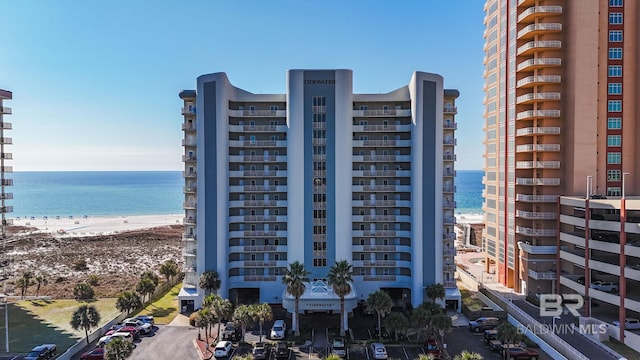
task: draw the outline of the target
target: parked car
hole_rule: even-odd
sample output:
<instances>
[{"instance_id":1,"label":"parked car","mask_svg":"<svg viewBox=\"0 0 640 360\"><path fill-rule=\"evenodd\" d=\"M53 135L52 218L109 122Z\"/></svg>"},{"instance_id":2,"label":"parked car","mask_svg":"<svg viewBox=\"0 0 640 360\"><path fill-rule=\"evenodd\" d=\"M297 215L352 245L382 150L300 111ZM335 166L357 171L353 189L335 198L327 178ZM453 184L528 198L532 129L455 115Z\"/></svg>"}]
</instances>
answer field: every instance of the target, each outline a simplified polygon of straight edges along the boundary
<instances>
[{"instance_id":1,"label":"parked car","mask_svg":"<svg viewBox=\"0 0 640 360\"><path fill-rule=\"evenodd\" d=\"M116 332L110 335L101 337L98 342L97 346L99 347L103 347L108 343L114 338L119 337L126 341L133 343L134 339L132 334L128 332Z\"/></svg>"},{"instance_id":2,"label":"parked car","mask_svg":"<svg viewBox=\"0 0 640 360\"><path fill-rule=\"evenodd\" d=\"M104 348L102 347L97 347L92 350L89 351L82 354L80 358L82 360L103 360L104 358Z\"/></svg>"},{"instance_id":3,"label":"parked car","mask_svg":"<svg viewBox=\"0 0 640 360\"><path fill-rule=\"evenodd\" d=\"M577 281L579 284L583 284L584 286L585 282L585 278L586 277L582 276L578 278Z\"/></svg>"},{"instance_id":4,"label":"parked car","mask_svg":"<svg viewBox=\"0 0 640 360\"><path fill-rule=\"evenodd\" d=\"M140 333L145 334L149 334L153 329L153 325L149 323L146 323L140 320L132 318L128 318L130 319L125 319L125 321L121 324L124 326L130 326L137 327Z\"/></svg>"},{"instance_id":5,"label":"parked car","mask_svg":"<svg viewBox=\"0 0 640 360\"><path fill-rule=\"evenodd\" d=\"M442 351L436 339L430 338L425 342L424 347L424 351L427 355L431 355L434 359L441 359L442 357Z\"/></svg>"},{"instance_id":6,"label":"parked car","mask_svg":"<svg viewBox=\"0 0 640 360\"><path fill-rule=\"evenodd\" d=\"M618 283L607 281L595 281L591 283L590 288L601 291L613 293L618 292L619 288L619 287Z\"/></svg>"},{"instance_id":7,"label":"parked car","mask_svg":"<svg viewBox=\"0 0 640 360\"><path fill-rule=\"evenodd\" d=\"M491 330L497 327L499 323L499 319L496 317L482 317L470 322L468 326L470 331L480 332L486 330Z\"/></svg>"},{"instance_id":8,"label":"parked car","mask_svg":"<svg viewBox=\"0 0 640 360\"><path fill-rule=\"evenodd\" d=\"M504 355L508 355L509 359L518 360L537 360L539 356L537 351L521 347L510 347L504 349Z\"/></svg>"},{"instance_id":9,"label":"parked car","mask_svg":"<svg viewBox=\"0 0 640 360\"><path fill-rule=\"evenodd\" d=\"M370 349L371 355L373 359L380 359L384 360L388 359L387 351L386 350L385 346L381 343L375 342L370 345Z\"/></svg>"},{"instance_id":10,"label":"parked car","mask_svg":"<svg viewBox=\"0 0 640 360\"><path fill-rule=\"evenodd\" d=\"M488 344L493 340L497 340L498 335L498 331L494 329L490 329L492 330L485 330L483 335L485 343Z\"/></svg>"},{"instance_id":11,"label":"parked car","mask_svg":"<svg viewBox=\"0 0 640 360\"><path fill-rule=\"evenodd\" d=\"M284 320L275 320L275 321L271 330L270 334L270 338L273 339L284 339L286 336L286 324Z\"/></svg>"},{"instance_id":12,"label":"parked car","mask_svg":"<svg viewBox=\"0 0 640 360\"><path fill-rule=\"evenodd\" d=\"M631 318L626 318L625 321L624 328L628 330L636 330L640 329L640 321L639 319ZM618 321L614 321L613 323L616 327L620 327L620 322Z\"/></svg>"},{"instance_id":13,"label":"parked car","mask_svg":"<svg viewBox=\"0 0 640 360\"><path fill-rule=\"evenodd\" d=\"M240 340L242 336L242 330L240 327L236 327L234 323L232 322L227 322L222 332L222 340L236 341Z\"/></svg>"},{"instance_id":14,"label":"parked car","mask_svg":"<svg viewBox=\"0 0 640 360\"><path fill-rule=\"evenodd\" d=\"M53 358L56 354L57 348L56 344L44 344L34 347L24 358L24 360L40 360Z\"/></svg>"},{"instance_id":15,"label":"parked car","mask_svg":"<svg viewBox=\"0 0 640 360\"><path fill-rule=\"evenodd\" d=\"M154 316L148 315L139 315L141 316L137 316L133 319L139 320L145 323L151 324L153 326L155 325L154 318Z\"/></svg>"},{"instance_id":16,"label":"parked car","mask_svg":"<svg viewBox=\"0 0 640 360\"><path fill-rule=\"evenodd\" d=\"M372 338L377 339L381 337L381 338L385 339L389 339L390 337L390 335L384 326L382 326L380 332L378 332L378 330L377 325L374 329L374 330L372 333Z\"/></svg>"},{"instance_id":17,"label":"parked car","mask_svg":"<svg viewBox=\"0 0 640 360\"><path fill-rule=\"evenodd\" d=\"M278 359L288 359L290 355L290 350L285 342L279 342L276 344L275 351L275 358Z\"/></svg>"},{"instance_id":18,"label":"parked car","mask_svg":"<svg viewBox=\"0 0 640 360\"><path fill-rule=\"evenodd\" d=\"M495 352L500 353L504 350L504 347L501 341L496 339L492 340L489 340L488 345L491 350Z\"/></svg>"},{"instance_id":19,"label":"parked car","mask_svg":"<svg viewBox=\"0 0 640 360\"><path fill-rule=\"evenodd\" d=\"M252 358L255 360L261 360L268 359L269 357L270 350L268 344L267 344L263 342L256 342L252 350Z\"/></svg>"},{"instance_id":20,"label":"parked car","mask_svg":"<svg viewBox=\"0 0 640 360\"><path fill-rule=\"evenodd\" d=\"M112 333L119 332L128 332L132 334L134 340L136 340L140 338L141 330L139 327L127 325L122 327L116 331L115 331Z\"/></svg>"},{"instance_id":21,"label":"parked car","mask_svg":"<svg viewBox=\"0 0 640 360\"><path fill-rule=\"evenodd\" d=\"M346 356L346 351L345 342L344 338L337 337L339 338L334 338L332 341L332 346L331 353L338 356L342 358L342 357Z\"/></svg>"},{"instance_id":22,"label":"parked car","mask_svg":"<svg viewBox=\"0 0 640 360\"><path fill-rule=\"evenodd\" d=\"M214 351L214 357L219 358L223 357L227 357L230 355L231 351L233 348L233 344L229 341L221 341L216 344Z\"/></svg>"}]
</instances>

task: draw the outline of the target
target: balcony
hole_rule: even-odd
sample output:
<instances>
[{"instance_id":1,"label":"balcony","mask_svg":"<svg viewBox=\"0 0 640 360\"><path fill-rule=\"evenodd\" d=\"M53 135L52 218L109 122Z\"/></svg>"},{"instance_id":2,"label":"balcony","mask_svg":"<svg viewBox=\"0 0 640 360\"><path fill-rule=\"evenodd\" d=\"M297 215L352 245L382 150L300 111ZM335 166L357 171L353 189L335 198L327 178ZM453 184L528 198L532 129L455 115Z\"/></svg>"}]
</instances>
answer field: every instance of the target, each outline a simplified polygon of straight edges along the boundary
<instances>
[{"instance_id":1,"label":"balcony","mask_svg":"<svg viewBox=\"0 0 640 360\"><path fill-rule=\"evenodd\" d=\"M1 179L0 182L1 185L6 186L13 186L13 179Z\"/></svg>"},{"instance_id":2,"label":"balcony","mask_svg":"<svg viewBox=\"0 0 640 360\"><path fill-rule=\"evenodd\" d=\"M287 147L287 141L278 140L229 140L229 147ZM317 140L318 139L314 139L314 145Z\"/></svg>"},{"instance_id":3,"label":"balcony","mask_svg":"<svg viewBox=\"0 0 640 360\"><path fill-rule=\"evenodd\" d=\"M353 125L353 132L407 132L411 131L412 125L408 124L403 125Z\"/></svg>"},{"instance_id":4,"label":"balcony","mask_svg":"<svg viewBox=\"0 0 640 360\"><path fill-rule=\"evenodd\" d=\"M184 202L183 204L183 208L186 209L196 209L197 205L197 203L195 202Z\"/></svg>"},{"instance_id":5,"label":"balcony","mask_svg":"<svg viewBox=\"0 0 640 360\"><path fill-rule=\"evenodd\" d=\"M12 128L12 123L6 122L0 122L0 129L7 130L11 130Z\"/></svg>"},{"instance_id":6,"label":"balcony","mask_svg":"<svg viewBox=\"0 0 640 360\"><path fill-rule=\"evenodd\" d=\"M244 162L251 163L256 162L254 163L273 162L287 162L287 156L280 156L246 155L242 156L238 155L230 155L229 158L229 162Z\"/></svg>"},{"instance_id":7,"label":"balcony","mask_svg":"<svg viewBox=\"0 0 640 360\"><path fill-rule=\"evenodd\" d=\"M195 123L183 123L182 126L182 130L185 131L195 131L197 127Z\"/></svg>"},{"instance_id":8,"label":"balcony","mask_svg":"<svg viewBox=\"0 0 640 360\"><path fill-rule=\"evenodd\" d=\"M529 127L525 128L521 128L516 130L516 136L520 136L537 134L542 135L556 135L560 134L560 127Z\"/></svg>"},{"instance_id":9,"label":"balcony","mask_svg":"<svg viewBox=\"0 0 640 360\"><path fill-rule=\"evenodd\" d=\"M516 103L520 104L524 104L533 103L539 101L559 101L561 98L561 94L558 92L539 92L535 93L531 93L516 97Z\"/></svg>"},{"instance_id":10,"label":"balcony","mask_svg":"<svg viewBox=\"0 0 640 360\"><path fill-rule=\"evenodd\" d=\"M448 185L446 183L443 187L443 192L451 193L455 193L456 191L456 186L452 185Z\"/></svg>"},{"instance_id":11,"label":"balcony","mask_svg":"<svg viewBox=\"0 0 640 360\"><path fill-rule=\"evenodd\" d=\"M455 236L457 235L453 232L449 233L443 233L443 240L455 240L457 236Z\"/></svg>"},{"instance_id":12,"label":"balcony","mask_svg":"<svg viewBox=\"0 0 640 360\"><path fill-rule=\"evenodd\" d=\"M12 173L13 171L13 167L11 166L0 166L0 172L8 173Z\"/></svg>"},{"instance_id":13,"label":"balcony","mask_svg":"<svg viewBox=\"0 0 640 360\"><path fill-rule=\"evenodd\" d=\"M197 176L197 172L195 171L183 171L182 174L184 178L195 178Z\"/></svg>"},{"instance_id":14,"label":"balcony","mask_svg":"<svg viewBox=\"0 0 640 360\"><path fill-rule=\"evenodd\" d=\"M556 280L557 278L557 273L553 271L550 271L540 272L530 269L528 271L528 276L536 280Z\"/></svg>"},{"instance_id":15,"label":"balcony","mask_svg":"<svg viewBox=\"0 0 640 360\"><path fill-rule=\"evenodd\" d=\"M5 159L10 160L14 157L12 157L12 153L8 153L4 152L6 153L0 153L0 159Z\"/></svg>"},{"instance_id":16,"label":"balcony","mask_svg":"<svg viewBox=\"0 0 640 360\"><path fill-rule=\"evenodd\" d=\"M260 192L287 192L287 186L283 185L243 185L238 186L229 186L229 192L238 192L242 193L243 192L247 193Z\"/></svg>"},{"instance_id":17,"label":"balcony","mask_svg":"<svg viewBox=\"0 0 640 360\"><path fill-rule=\"evenodd\" d=\"M516 210L516 217L523 218L523 219L540 220L553 220L557 219L557 213L553 212L532 212L520 210Z\"/></svg>"},{"instance_id":18,"label":"balcony","mask_svg":"<svg viewBox=\"0 0 640 360\"><path fill-rule=\"evenodd\" d=\"M517 21L521 22L525 20L531 20L534 18L549 16L554 16L562 14L562 6L535 6L527 9L521 13L518 17Z\"/></svg>"},{"instance_id":19,"label":"balcony","mask_svg":"<svg viewBox=\"0 0 640 360\"><path fill-rule=\"evenodd\" d=\"M411 147L411 140L353 140L353 147Z\"/></svg>"},{"instance_id":20,"label":"balcony","mask_svg":"<svg viewBox=\"0 0 640 360\"><path fill-rule=\"evenodd\" d=\"M411 222L411 215L352 215L352 221L357 222Z\"/></svg>"},{"instance_id":21,"label":"balcony","mask_svg":"<svg viewBox=\"0 0 640 360\"><path fill-rule=\"evenodd\" d=\"M518 30L517 37L519 39L525 37L539 35L543 33L560 32L562 31L562 23L538 23L536 24L531 24L526 26L519 31Z\"/></svg>"},{"instance_id":22,"label":"balcony","mask_svg":"<svg viewBox=\"0 0 640 360\"><path fill-rule=\"evenodd\" d=\"M183 224L188 225L196 225L197 221L197 217L190 217L192 216L183 218Z\"/></svg>"},{"instance_id":23,"label":"balcony","mask_svg":"<svg viewBox=\"0 0 640 360\"><path fill-rule=\"evenodd\" d=\"M457 286L456 281L452 280L445 280L443 283L446 289L447 288L456 288Z\"/></svg>"},{"instance_id":24,"label":"balcony","mask_svg":"<svg viewBox=\"0 0 640 360\"><path fill-rule=\"evenodd\" d=\"M386 282L396 282L396 276L394 275L364 275L363 277L363 281L367 281Z\"/></svg>"},{"instance_id":25,"label":"balcony","mask_svg":"<svg viewBox=\"0 0 640 360\"><path fill-rule=\"evenodd\" d=\"M183 107L181 110L181 114L184 115L195 115L196 113L196 108L191 106L187 107Z\"/></svg>"},{"instance_id":26,"label":"balcony","mask_svg":"<svg viewBox=\"0 0 640 360\"><path fill-rule=\"evenodd\" d=\"M560 150L560 144L526 144L524 145L520 145L516 146L516 152L531 152L536 151L555 152L559 152Z\"/></svg>"},{"instance_id":27,"label":"balcony","mask_svg":"<svg viewBox=\"0 0 640 360\"><path fill-rule=\"evenodd\" d=\"M353 170L353 177L409 177L412 175L410 170Z\"/></svg>"},{"instance_id":28,"label":"balcony","mask_svg":"<svg viewBox=\"0 0 640 360\"><path fill-rule=\"evenodd\" d=\"M457 145L457 139L455 138L443 138L443 145L450 145L454 146Z\"/></svg>"},{"instance_id":29,"label":"balcony","mask_svg":"<svg viewBox=\"0 0 640 360\"><path fill-rule=\"evenodd\" d=\"M3 206L5 207L0 207L0 213L9 213L13 212L13 206Z\"/></svg>"},{"instance_id":30,"label":"balcony","mask_svg":"<svg viewBox=\"0 0 640 360\"><path fill-rule=\"evenodd\" d=\"M516 114L516 120L520 120L537 118L544 117L551 117L556 118L560 117L560 110L527 110L529 111L524 111Z\"/></svg>"},{"instance_id":31,"label":"balcony","mask_svg":"<svg viewBox=\"0 0 640 360\"><path fill-rule=\"evenodd\" d=\"M536 195L520 194L516 194L516 201L529 202L557 203L555 202L557 202L558 195Z\"/></svg>"},{"instance_id":32,"label":"balcony","mask_svg":"<svg viewBox=\"0 0 640 360\"><path fill-rule=\"evenodd\" d=\"M446 256L456 256L457 254L457 250L455 248L451 248L449 249L444 249L443 251L443 255Z\"/></svg>"},{"instance_id":33,"label":"balcony","mask_svg":"<svg viewBox=\"0 0 640 360\"><path fill-rule=\"evenodd\" d=\"M452 271L456 271L456 265L454 264L444 264L443 267L443 271L452 272Z\"/></svg>"},{"instance_id":34,"label":"balcony","mask_svg":"<svg viewBox=\"0 0 640 360\"><path fill-rule=\"evenodd\" d=\"M536 85L553 84L557 84L561 83L561 75L540 75L538 76L528 76L516 82L516 87L520 88L529 87Z\"/></svg>"},{"instance_id":35,"label":"balcony","mask_svg":"<svg viewBox=\"0 0 640 360\"><path fill-rule=\"evenodd\" d=\"M556 186L560 185L560 179L558 178L516 178L516 185L529 185L534 186L532 185L549 186Z\"/></svg>"},{"instance_id":36,"label":"balcony","mask_svg":"<svg viewBox=\"0 0 640 360\"><path fill-rule=\"evenodd\" d=\"M12 108L4 106L0 106L0 114L7 115L12 114Z\"/></svg>"},{"instance_id":37,"label":"balcony","mask_svg":"<svg viewBox=\"0 0 640 360\"><path fill-rule=\"evenodd\" d=\"M182 256L186 258L187 257L194 257L198 254L197 253L196 249L190 249L184 248L182 252Z\"/></svg>"},{"instance_id":38,"label":"balcony","mask_svg":"<svg viewBox=\"0 0 640 360\"><path fill-rule=\"evenodd\" d=\"M183 193L195 193L197 191L197 187L195 185L193 186L187 186L183 187Z\"/></svg>"},{"instance_id":39,"label":"balcony","mask_svg":"<svg viewBox=\"0 0 640 360\"><path fill-rule=\"evenodd\" d=\"M557 254L557 246L535 246L525 242L520 241L517 246L526 253L536 255L553 255Z\"/></svg>"},{"instance_id":40,"label":"balcony","mask_svg":"<svg viewBox=\"0 0 640 360\"><path fill-rule=\"evenodd\" d=\"M357 110L353 109L353 117L384 117L391 116L402 117L406 117L411 116L411 109L391 109L383 110L385 109L379 110Z\"/></svg>"},{"instance_id":41,"label":"balcony","mask_svg":"<svg viewBox=\"0 0 640 360\"><path fill-rule=\"evenodd\" d=\"M517 71L521 71L526 69L529 70L529 68L536 68L554 66L561 66L561 58L536 58L534 59L529 59L522 62L517 65Z\"/></svg>"},{"instance_id":42,"label":"balcony","mask_svg":"<svg viewBox=\"0 0 640 360\"><path fill-rule=\"evenodd\" d=\"M456 208L456 202L454 201L444 201L443 204L443 208L446 209L452 209Z\"/></svg>"},{"instance_id":43,"label":"balcony","mask_svg":"<svg viewBox=\"0 0 640 360\"><path fill-rule=\"evenodd\" d=\"M456 175L456 171L454 170L444 170L443 175L445 177L455 177Z\"/></svg>"},{"instance_id":44,"label":"balcony","mask_svg":"<svg viewBox=\"0 0 640 360\"><path fill-rule=\"evenodd\" d=\"M276 276L268 275L265 276L261 275L245 275L241 277L238 277L242 279L241 281L248 282L268 282L266 281L272 282L276 281ZM234 276L230 276L230 281L233 282L236 277Z\"/></svg>"},{"instance_id":45,"label":"balcony","mask_svg":"<svg viewBox=\"0 0 640 360\"><path fill-rule=\"evenodd\" d=\"M353 162L411 162L411 155L353 155Z\"/></svg>"},{"instance_id":46,"label":"balcony","mask_svg":"<svg viewBox=\"0 0 640 360\"><path fill-rule=\"evenodd\" d=\"M456 155L454 154L443 154L443 161L456 161Z\"/></svg>"},{"instance_id":47,"label":"balcony","mask_svg":"<svg viewBox=\"0 0 640 360\"><path fill-rule=\"evenodd\" d=\"M196 155L182 155L182 162L189 162L196 161Z\"/></svg>"},{"instance_id":48,"label":"balcony","mask_svg":"<svg viewBox=\"0 0 640 360\"><path fill-rule=\"evenodd\" d=\"M450 130L457 130L457 122L449 121L445 121L443 124L443 129Z\"/></svg>"},{"instance_id":49,"label":"balcony","mask_svg":"<svg viewBox=\"0 0 640 360\"><path fill-rule=\"evenodd\" d=\"M3 144L12 144L12 138L4 137L0 137L0 143Z\"/></svg>"},{"instance_id":50,"label":"balcony","mask_svg":"<svg viewBox=\"0 0 640 360\"><path fill-rule=\"evenodd\" d=\"M555 237L557 233L555 229L536 229L520 226L516 226L516 233L525 235L533 237Z\"/></svg>"},{"instance_id":51,"label":"balcony","mask_svg":"<svg viewBox=\"0 0 640 360\"><path fill-rule=\"evenodd\" d=\"M197 145L197 141L194 139L183 139L182 142L182 146L195 146Z\"/></svg>"},{"instance_id":52,"label":"balcony","mask_svg":"<svg viewBox=\"0 0 640 360\"><path fill-rule=\"evenodd\" d=\"M452 216L444 216L443 219L443 224L448 225L455 225L456 223L456 218Z\"/></svg>"},{"instance_id":53,"label":"balcony","mask_svg":"<svg viewBox=\"0 0 640 360\"><path fill-rule=\"evenodd\" d=\"M228 110L229 116L234 117L286 117L286 110L261 110L253 109L255 110L248 109L250 110Z\"/></svg>"},{"instance_id":54,"label":"balcony","mask_svg":"<svg viewBox=\"0 0 640 360\"><path fill-rule=\"evenodd\" d=\"M287 130L287 125L229 125L229 131L232 132L260 133L265 133L286 132Z\"/></svg>"},{"instance_id":55,"label":"balcony","mask_svg":"<svg viewBox=\"0 0 640 360\"><path fill-rule=\"evenodd\" d=\"M353 185L353 192L390 192L388 191L395 192L411 192L412 190L411 185Z\"/></svg>"},{"instance_id":56,"label":"balcony","mask_svg":"<svg viewBox=\"0 0 640 360\"><path fill-rule=\"evenodd\" d=\"M14 198L13 193L0 193L0 200L10 200ZM6 218L5 221L7 220Z\"/></svg>"},{"instance_id":57,"label":"balcony","mask_svg":"<svg viewBox=\"0 0 640 360\"><path fill-rule=\"evenodd\" d=\"M560 161L517 161L516 164L516 169L556 169L560 168Z\"/></svg>"},{"instance_id":58,"label":"balcony","mask_svg":"<svg viewBox=\"0 0 640 360\"><path fill-rule=\"evenodd\" d=\"M549 41L532 41L525 44L517 48L517 56L525 55L529 55L535 52L545 50L558 49L562 48L562 41L553 40Z\"/></svg>"},{"instance_id":59,"label":"balcony","mask_svg":"<svg viewBox=\"0 0 640 360\"><path fill-rule=\"evenodd\" d=\"M445 106L443 110L444 113L447 114L457 114L457 107L455 106Z\"/></svg>"}]
</instances>

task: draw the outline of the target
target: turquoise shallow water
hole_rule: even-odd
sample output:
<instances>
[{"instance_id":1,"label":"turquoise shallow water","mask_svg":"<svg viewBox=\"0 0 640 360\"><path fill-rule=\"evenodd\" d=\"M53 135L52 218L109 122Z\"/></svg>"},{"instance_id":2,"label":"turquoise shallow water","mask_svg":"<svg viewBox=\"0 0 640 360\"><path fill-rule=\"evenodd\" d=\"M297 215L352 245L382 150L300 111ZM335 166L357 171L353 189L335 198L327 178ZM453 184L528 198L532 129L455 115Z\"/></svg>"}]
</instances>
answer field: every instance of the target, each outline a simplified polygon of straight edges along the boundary
<instances>
[{"instance_id":1,"label":"turquoise shallow water","mask_svg":"<svg viewBox=\"0 0 640 360\"><path fill-rule=\"evenodd\" d=\"M11 217L74 216L144 215L182 213L182 205L184 198L182 191L184 183L181 171L145 171L93 172L18 172L7 175L14 180L14 185L6 190L14 194L14 199L7 201L7 205L14 206L14 211ZM482 199L482 182L483 171L459 171L455 180L457 189L456 196L457 207L456 213L481 213Z\"/></svg>"}]
</instances>

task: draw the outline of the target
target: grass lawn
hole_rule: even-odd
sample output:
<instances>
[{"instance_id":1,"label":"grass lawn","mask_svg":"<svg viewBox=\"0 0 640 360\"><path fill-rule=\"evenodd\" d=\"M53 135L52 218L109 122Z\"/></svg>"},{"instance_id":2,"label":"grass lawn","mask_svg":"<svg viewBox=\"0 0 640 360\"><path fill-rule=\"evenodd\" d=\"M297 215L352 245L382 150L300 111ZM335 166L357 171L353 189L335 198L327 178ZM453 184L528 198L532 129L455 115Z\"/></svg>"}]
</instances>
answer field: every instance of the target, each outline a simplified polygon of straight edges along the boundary
<instances>
[{"instance_id":1,"label":"grass lawn","mask_svg":"<svg viewBox=\"0 0 640 360\"><path fill-rule=\"evenodd\" d=\"M178 283L163 296L152 303L140 311L137 315L152 315L156 324L169 324L179 313L177 297L181 288L182 284Z\"/></svg>"},{"instance_id":2,"label":"grass lawn","mask_svg":"<svg viewBox=\"0 0 640 360\"><path fill-rule=\"evenodd\" d=\"M32 347L44 343L56 343L60 353L84 337L84 331L73 330L69 324L71 316L76 309L85 302L63 299L65 300L38 300L34 301L28 300L9 305L9 352L28 352ZM96 307L101 316L102 322L106 323L120 313L115 307L115 299L101 299L88 303ZM0 331L4 334L5 312L0 310ZM0 336L0 349L5 349L5 336Z\"/></svg>"}]
</instances>

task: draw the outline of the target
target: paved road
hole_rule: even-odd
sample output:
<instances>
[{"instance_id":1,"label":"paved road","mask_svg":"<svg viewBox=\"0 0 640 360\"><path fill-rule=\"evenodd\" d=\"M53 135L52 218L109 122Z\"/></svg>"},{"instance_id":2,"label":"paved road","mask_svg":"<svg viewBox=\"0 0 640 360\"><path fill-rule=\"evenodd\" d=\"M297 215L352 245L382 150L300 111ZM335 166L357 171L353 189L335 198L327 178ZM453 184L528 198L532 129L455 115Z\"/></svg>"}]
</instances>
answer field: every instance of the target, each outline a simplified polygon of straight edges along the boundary
<instances>
[{"instance_id":1,"label":"paved road","mask_svg":"<svg viewBox=\"0 0 640 360\"><path fill-rule=\"evenodd\" d=\"M463 350L466 350L479 353L486 360L501 359L500 354L489 349L489 347L484 343L483 333L474 333L469 331L468 328L455 328L449 333L445 333L444 339L445 344L447 344L447 352L452 358L456 355L460 354ZM553 358L540 349L535 349L539 354L539 360L550 360Z\"/></svg>"},{"instance_id":2,"label":"paved road","mask_svg":"<svg viewBox=\"0 0 640 360\"><path fill-rule=\"evenodd\" d=\"M198 331L197 328L191 327L168 325L159 325L155 333L151 336L141 338L129 359L134 360L182 359L200 359L192 340L197 338Z\"/></svg>"}]
</instances>

